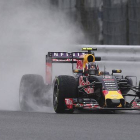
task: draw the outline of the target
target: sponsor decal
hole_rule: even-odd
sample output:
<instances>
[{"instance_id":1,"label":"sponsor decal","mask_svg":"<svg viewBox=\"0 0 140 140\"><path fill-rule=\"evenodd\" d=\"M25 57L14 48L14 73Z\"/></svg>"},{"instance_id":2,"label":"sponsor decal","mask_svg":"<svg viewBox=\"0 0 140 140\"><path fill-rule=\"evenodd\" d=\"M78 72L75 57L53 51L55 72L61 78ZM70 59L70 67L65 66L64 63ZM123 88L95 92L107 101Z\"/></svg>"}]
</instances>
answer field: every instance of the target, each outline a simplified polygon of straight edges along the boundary
<instances>
[{"instance_id":1,"label":"sponsor decal","mask_svg":"<svg viewBox=\"0 0 140 140\"><path fill-rule=\"evenodd\" d=\"M73 99L69 98L66 98L65 101L65 103L68 109L73 109Z\"/></svg>"},{"instance_id":2,"label":"sponsor decal","mask_svg":"<svg viewBox=\"0 0 140 140\"><path fill-rule=\"evenodd\" d=\"M77 107L83 107L83 104L76 103L78 104L75 104L75 107L79 108Z\"/></svg>"},{"instance_id":3,"label":"sponsor decal","mask_svg":"<svg viewBox=\"0 0 140 140\"><path fill-rule=\"evenodd\" d=\"M52 61L59 61L57 62L66 61L72 61L72 59L52 59ZM73 61L74 61L74 60L73 59Z\"/></svg>"},{"instance_id":4,"label":"sponsor decal","mask_svg":"<svg viewBox=\"0 0 140 140\"><path fill-rule=\"evenodd\" d=\"M115 85L115 83L111 83L113 82L109 83L105 83L105 85Z\"/></svg>"},{"instance_id":5,"label":"sponsor decal","mask_svg":"<svg viewBox=\"0 0 140 140\"><path fill-rule=\"evenodd\" d=\"M74 56L78 57L85 54L85 53L80 52L77 52L73 53L73 57Z\"/></svg>"},{"instance_id":6,"label":"sponsor decal","mask_svg":"<svg viewBox=\"0 0 140 140\"><path fill-rule=\"evenodd\" d=\"M114 81L114 79L103 79L103 81Z\"/></svg>"},{"instance_id":7,"label":"sponsor decal","mask_svg":"<svg viewBox=\"0 0 140 140\"><path fill-rule=\"evenodd\" d=\"M115 91L108 91L108 94L105 95L104 93L105 97L105 101L107 99L124 99L122 95L122 93L121 95L118 91L114 90Z\"/></svg>"},{"instance_id":8,"label":"sponsor decal","mask_svg":"<svg viewBox=\"0 0 140 140\"><path fill-rule=\"evenodd\" d=\"M120 90L117 91L119 92L117 93L122 94Z\"/></svg>"},{"instance_id":9,"label":"sponsor decal","mask_svg":"<svg viewBox=\"0 0 140 140\"><path fill-rule=\"evenodd\" d=\"M66 106L67 105L73 105L73 99L68 98L70 99L65 99Z\"/></svg>"},{"instance_id":10,"label":"sponsor decal","mask_svg":"<svg viewBox=\"0 0 140 140\"><path fill-rule=\"evenodd\" d=\"M76 68L79 69L83 69L83 61L81 60L77 60L77 64Z\"/></svg>"},{"instance_id":11,"label":"sponsor decal","mask_svg":"<svg viewBox=\"0 0 140 140\"><path fill-rule=\"evenodd\" d=\"M86 81L83 80L83 76L80 76L79 80L79 84L80 86L89 85L90 83L86 77ZM83 90L88 94L90 94L94 93L94 88L93 87L91 88L92 87L88 87Z\"/></svg>"},{"instance_id":12,"label":"sponsor decal","mask_svg":"<svg viewBox=\"0 0 140 140\"><path fill-rule=\"evenodd\" d=\"M63 53L52 53L52 56L58 56L56 57L61 56L69 56L69 54L65 52L66 53L61 52Z\"/></svg>"},{"instance_id":13,"label":"sponsor decal","mask_svg":"<svg viewBox=\"0 0 140 140\"><path fill-rule=\"evenodd\" d=\"M109 95L113 98L117 98L119 96L115 94L111 94L113 95Z\"/></svg>"},{"instance_id":14,"label":"sponsor decal","mask_svg":"<svg viewBox=\"0 0 140 140\"><path fill-rule=\"evenodd\" d=\"M105 79L110 79L112 77L110 76L106 76L105 74Z\"/></svg>"},{"instance_id":15,"label":"sponsor decal","mask_svg":"<svg viewBox=\"0 0 140 140\"><path fill-rule=\"evenodd\" d=\"M97 104L85 104L84 107L86 109L96 109L101 107Z\"/></svg>"},{"instance_id":16,"label":"sponsor decal","mask_svg":"<svg viewBox=\"0 0 140 140\"><path fill-rule=\"evenodd\" d=\"M74 108L78 108L91 109L96 109L101 107L97 104L80 104L78 103L74 105L76 107Z\"/></svg>"},{"instance_id":17,"label":"sponsor decal","mask_svg":"<svg viewBox=\"0 0 140 140\"><path fill-rule=\"evenodd\" d=\"M58 62L56 61L61 62L66 62L64 61L68 62L72 61L72 59L52 59L53 62ZM75 61L79 61L77 59L73 59L74 62Z\"/></svg>"},{"instance_id":18,"label":"sponsor decal","mask_svg":"<svg viewBox=\"0 0 140 140\"><path fill-rule=\"evenodd\" d=\"M132 108L135 108L140 109L140 102L134 101L132 104Z\"/></svg>"},{"instance_id":19,"label":"sponsor decal","mask_svg":"<svg viewBox=\"0 0 140 140\"><path fill-rule=\"evenodd\" d=\"M85 54L86 53L80 52L75 52L71 53L63 52L50 52L51 56L54 57L63 57L61 58L66 57L70 57L71 55L72 53L73 55L73 57L78 57Z\"/></svg>"}]
</instances>

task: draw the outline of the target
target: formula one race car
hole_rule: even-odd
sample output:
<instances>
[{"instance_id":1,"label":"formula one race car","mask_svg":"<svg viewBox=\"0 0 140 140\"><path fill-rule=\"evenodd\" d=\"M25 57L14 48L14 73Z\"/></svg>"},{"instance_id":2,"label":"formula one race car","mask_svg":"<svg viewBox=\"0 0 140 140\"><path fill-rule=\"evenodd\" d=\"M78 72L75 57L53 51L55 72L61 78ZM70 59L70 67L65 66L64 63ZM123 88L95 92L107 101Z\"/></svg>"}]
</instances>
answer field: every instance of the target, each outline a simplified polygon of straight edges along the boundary
<instances>
[{"instance_id":1,"label":"formula one race car","mask_svg":"<svg viewBox=\"0 0 140 140\"><path fill-rule=\"evenodd\" d=\"M66 113L64 112L72 113L76 109L81 109L104 110L140 110L140 86L134 86L131 76L120 76L114 73L121 73L121 70L112 70L111 74L105 71L99 71L99 68L95 61L101 61L101 57L95 57L94 51L96 51L96 48L82 48L82 52L73 52L69 53L65 52L49 52L46 56L46 71L47 75L46 79L47 85L46 87L45 84L41 84L42 81L40 77L40 82L37 83L39 87L34 94L38 94L38 89L42 90L40 93L47 91L53 86L53 106L56 113ZM60 75L56 77L52 83L52 63L72 63L72 70L75 76L64 75ZM20 103L23 110L26 106L27 108L27 103L25 103L25 99L22 92ZM127 103L124 96L132 96L135 98L131 102ZM30 82L28 74L25 79L21 81L22 84L24 80L28 81L28 84L33 81L35 81L33 77ZM136 94L128 94L131 89ZM76 70L74 67L74 62L76 65ZM37 85L33 86L37 88ZM20 90L22 91L22 85ZM35 78L36 76L31 75ZM42 85L44 86L39 86L39 84Z\"/></svg>"},{"instance_id":2,"label":"formula one race car","mask_svg":"<svg viewBox=\"0 0 140 140\"><path fill-rule=\"evenodd\" d=\"M99 68L95 61L100 61L102 57L95 57L93 50L94 51L98 49L90 48L83 48L82 50L88 52L84 52L60 53L49 52L47 56L47 64L48 68L51 67L51 63L72 63L72 68L73 72L78 74L75 77L66 75L61 75L55 78L54 83L53 99L53 103L54 109L56 113L72 112L76 109L85 109L102 110L100 109L109 110L135 110L140 109L140 100L135 98L140 96L140 85L138 86L133 86L133 83L131 77L127 76L125 78L122 76L114 75L114 73L121 73L121 70L112 70L112 74L108 74L110 73L105 71L99 72ZM125 96L134 96L134 99L129 103L125 101ZM77 69L73 69L73 63L77 63ZM135 91L135 95L127 93L131 90ZM47 71L51 76L50 71Z\"/></svg>"}]
</instances>

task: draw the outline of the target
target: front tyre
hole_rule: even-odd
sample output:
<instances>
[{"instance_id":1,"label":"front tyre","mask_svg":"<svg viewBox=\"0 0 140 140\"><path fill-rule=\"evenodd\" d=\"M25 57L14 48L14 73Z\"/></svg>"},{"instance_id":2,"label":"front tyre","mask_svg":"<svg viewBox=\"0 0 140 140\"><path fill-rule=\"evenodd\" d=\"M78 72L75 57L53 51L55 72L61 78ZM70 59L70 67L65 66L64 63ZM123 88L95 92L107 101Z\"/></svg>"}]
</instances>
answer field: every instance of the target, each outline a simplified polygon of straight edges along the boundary
<instances>
[{"instance_id":1,"label":"front tyre","mask_svg":"<svg viewBox=\"0 0 140 140\"><path fill-rule=\"evenodd\" d=\"M65 98L76 98L77 96L77 84L76 79L72 76L63 75L59 76L55 79L54 84L53 100L53 103L54 109L56 113L73 113L73 110L66 110L65 103Z\"/></svg>"}]
</instances>

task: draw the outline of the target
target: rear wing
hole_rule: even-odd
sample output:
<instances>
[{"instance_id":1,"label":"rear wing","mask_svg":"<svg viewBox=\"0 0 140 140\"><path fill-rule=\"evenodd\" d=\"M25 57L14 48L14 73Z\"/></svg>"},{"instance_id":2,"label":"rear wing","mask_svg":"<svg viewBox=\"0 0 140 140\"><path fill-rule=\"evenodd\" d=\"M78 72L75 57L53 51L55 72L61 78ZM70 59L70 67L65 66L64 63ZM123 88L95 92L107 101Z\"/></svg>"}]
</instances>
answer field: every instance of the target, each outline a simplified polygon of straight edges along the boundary
<instances>
[{"instance_id":1,"label":"rear wing","mask_svg":"<svg viewBox=\"0 0 140 140\"><path fill-rule=\"evenodd\" d=\"M91 54L91 50L89 53L89 51L87 52L70 52L72 53L64 52L48 52L48 54L46 56L46 81L48 85L51 85L52 83L52 63L71 63L72 65L72 71L75 72L76 72L73 68L73 63L77 63L78 60L84 60L84 55L90 55L90 56L92 55L94 58L94 61L100 61L101 59L101 57L94 57L94 55L93 51L92 54Z\"/></svg>"},{"instance_id":2,"label":"rear wing","mask_svg":"<svg viewBox=\"0 0 140 140\"><path fill-rule=\"evenodd\" d=\"M89 53L87 52L74 52L70 53L66 52L48 52L48 55L46 55L46 64L47 62L56 63L77 63L77 60L83 60L83 57L79 57L84 55ZM101 57L95 57L95 61L100 61L101 59Z\"/></svg>"},{"instance_id":3,"label":"rear wing","mask_svg":"<svg viewBox=\"0 0 140 140\"><path fill-rule=\"evenodd\" d=\"M46 56L46 83L49 85L53 84L52 83L52 63L77 63L77 60L80 59L82 60L82 58L79 58L80 56L85 54L88 52L75 52L71 53L65 52L48 52L48 54Z\"/></svg>"},{"instance_id":4,"label":"rear wing","mask_svg":"<svg viewBox=\"0 0 140 140\"><path fill-rule=\"evenodd\" d=\"M50 58L51 59L51 63L76 63L78 59L79 60L82 60L82 58L78 58L81 56L85 54L87 54L87 52L74 52L70 53L66 52L48 52L48 55L46 55L46 64Z\"/></svg>"}]
</instances>

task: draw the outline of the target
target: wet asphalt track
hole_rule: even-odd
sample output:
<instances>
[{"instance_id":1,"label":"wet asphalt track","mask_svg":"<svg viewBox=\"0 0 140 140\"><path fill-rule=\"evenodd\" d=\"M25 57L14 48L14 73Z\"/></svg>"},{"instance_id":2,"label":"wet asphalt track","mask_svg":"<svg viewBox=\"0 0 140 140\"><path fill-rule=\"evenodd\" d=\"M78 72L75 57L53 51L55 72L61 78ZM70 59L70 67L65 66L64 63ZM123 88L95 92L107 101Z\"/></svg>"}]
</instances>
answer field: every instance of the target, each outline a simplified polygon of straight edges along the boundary
<instances>
[{"instance_id":1,"label":"wet asphalt track","mask_svg":"<svg viewBox=\"0 0 140 140\"><path fill-rule=\"evenodd\" d=\"M23 112L17 111L13 112L9 111L0 111L0 140L79 140L133 140L139 140L140 138L140 112L135 111L123 113L121 112L114 114L104 114L86 113L78 114L80 113L72 114L57 114L51 113L29 112Z\"/></svg>"}]
</instances>

